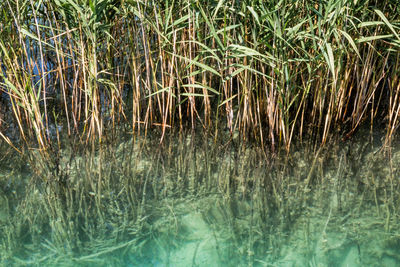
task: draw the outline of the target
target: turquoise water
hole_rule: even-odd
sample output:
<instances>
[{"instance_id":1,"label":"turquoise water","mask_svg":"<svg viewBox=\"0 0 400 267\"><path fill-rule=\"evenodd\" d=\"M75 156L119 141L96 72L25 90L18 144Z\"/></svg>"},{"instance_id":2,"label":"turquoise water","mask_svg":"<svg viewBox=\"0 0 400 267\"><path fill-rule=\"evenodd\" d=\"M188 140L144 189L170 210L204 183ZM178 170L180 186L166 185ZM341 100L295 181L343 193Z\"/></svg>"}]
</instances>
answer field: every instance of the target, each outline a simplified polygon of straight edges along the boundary
<instances>
[{"instance_id":1,"label":"turquoise water","mask_svg":"<svg viewBox=\"0 0 400 267\"><path fill-rule=\"evenodd\" d=\"M62 150L57 161L46 163L37 152L21 161L16 157L1 160L0 183L2 193L0 203L1 243L0 266L266 266L400 266L400 242L398 172L400 152L394 148L390 157L368 144L351 143L331 146L317 153L305 148L294 150L289 157L266 156L252 147L236 149L200 142L195 143L188 139L169 143L163 149L154 143L128 141L93 152L73 152L67 147Z\"/></svg>"}]
</instances>

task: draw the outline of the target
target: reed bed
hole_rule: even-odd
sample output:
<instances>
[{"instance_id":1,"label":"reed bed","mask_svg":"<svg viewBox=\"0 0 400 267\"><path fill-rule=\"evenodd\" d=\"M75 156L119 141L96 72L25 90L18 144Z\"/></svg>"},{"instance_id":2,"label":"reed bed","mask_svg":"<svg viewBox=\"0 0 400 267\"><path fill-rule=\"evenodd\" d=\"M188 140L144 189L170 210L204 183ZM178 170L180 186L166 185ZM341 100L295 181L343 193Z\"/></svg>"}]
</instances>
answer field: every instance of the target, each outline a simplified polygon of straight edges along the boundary
<instances>
[{"instance_id":1,"label":"reed bed","mask_svg":"<svg viewBox=\"0 0 400 267\"><path fill-rule=\"evenodd\" d=\"M396 0L264 1L117 0L65 1L2 0L0 5L0 125L1 147L8 145L22 154L24 161L16 166L10 149L3 153L0 163L15 169L0 177L0 229L0 265L71 264L86 266L94 263L106 266L105 258L117 252L116 265L130 255L144 255L151 247L148 240L156 240L160 247L177 247L179 229L179 203L194 205L192 200L216 196L217 210L207 209L207 202L197 206L206 222L225 234L213 237L216 242L231 244L221 252L220 259L239 254L238 262L249 266L256 265L262 254L277 259L293 225L304 225L306 238L315 238L324 244L331 220L369 213L379 218L364 227L371 230L378 224L384 228L388 247L398 244L399 185L396 179L399 156L394 152L390 169L376 164L375 157L361 145L339 150L332 155L323 148L280 156L281 149L288 151L299 141L328 144L334 133L346 140L366 125L370 132L385 130L383 144L390 148L400 122L399 48L400 42L400 8ZM320 209L330 211L318 235L308 232L317 226L304 219L305 212L317 217ZM366 242L353 224L345 227L354 242ZM16 175L18 168L35 172L28 180ZM238 139L252 141L254 148L236 147ZM202 142L191 140L189 130L203 138ZM156 136L158 140L141 140L140 135ZM312 257L312 239L306 241L308 252ZM355 162L365 162L368 168L359 170ZM171 133L181 131L185 137L177 139ZM133 137L121 143L127 130ZM232 145L222 145L229 138Z\"/></svg>"},{"instance_id":2,"label":"reed bed","mask_svg":"<svg viewBox=\"0 0 400 267\"><path fill-rule=\"evenodd\" d=\"M398 127L400 110L399 95L399 6L396 0L264 1L208 1L172 0L162 1L106 0L84 1L75 0L57 1L5 0L0 3L0 59L1 137L11 145L18 139L45 150L50 147L60 131L85 143L90 140L101 141L107 128L111 129L121 122L128 123L135 134L146 133L150 129L160 129L162 140L170 129L203 129L216 138L226 131L244 140L253 139L263 147L274 149L282 146L289 150L294 139L301 140L306 137L324 145L332 132L348 138L364 123L386 130L385 145L390 145Z\"/></svg>"}]
</instances>

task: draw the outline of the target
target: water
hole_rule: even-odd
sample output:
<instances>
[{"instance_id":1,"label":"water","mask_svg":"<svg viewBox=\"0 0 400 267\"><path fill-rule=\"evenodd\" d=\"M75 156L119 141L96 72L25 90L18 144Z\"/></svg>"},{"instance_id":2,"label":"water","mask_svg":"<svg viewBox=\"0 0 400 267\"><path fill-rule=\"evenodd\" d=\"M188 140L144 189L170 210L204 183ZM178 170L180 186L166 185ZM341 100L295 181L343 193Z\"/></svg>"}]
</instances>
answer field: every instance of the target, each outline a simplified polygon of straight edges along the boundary
<instances>
[{"instance_id":1,"label":"water","mask_svg":"<svg viewBox=\"0 0 400 267\"><path fill-rule=\"evenodd\" d=\"M400 266L400 230L398 218L400 210L398 172L400 149L393 148L390 160L374 146L362 141L330 146L316 154L311 148L296 148L289 157L265 156L255 148L246 147L234 149L230 146L214 145L210 142L194 141L189 138L172 140L161 148L157 141L129 140L91 152L78 150L74 151L68 145L62 149L57 160L46 162L37 151L22 160L10 155L1 160L0 187L1 266L232 266Z\"/></svg>"}]
</instances>

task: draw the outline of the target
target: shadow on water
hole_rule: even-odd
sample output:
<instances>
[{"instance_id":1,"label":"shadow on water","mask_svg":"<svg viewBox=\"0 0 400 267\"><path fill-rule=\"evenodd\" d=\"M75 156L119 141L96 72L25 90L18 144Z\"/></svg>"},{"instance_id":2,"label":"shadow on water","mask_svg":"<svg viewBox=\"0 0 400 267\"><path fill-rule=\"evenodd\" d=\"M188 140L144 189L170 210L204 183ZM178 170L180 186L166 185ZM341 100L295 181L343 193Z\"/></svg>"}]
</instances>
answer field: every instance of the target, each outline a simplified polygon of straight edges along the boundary
<instances>
[{"instance_id":1,"label":"shadow on water","mask_svg":"<svg viewBox=\"0 0 400 267\"><path fill-rule=\"evenodd\" d=\"M240 266L400 266L400 257L397 252L400 247L398 168L400 161L400 150L394 148L390 158L368 143L351 143L333 144L317 152L305 146L295 150L288 156L266 155L254 148L244 146L237 148L215 144L206 138L191 138L189 134L186 138L172 138L161 147L156 140L129 139L92 150L73 150L68 146L62 149L55 160L46 160L33 151L21 161L11 155L2 158L0 174L1 197L0 202L0 225L1 229L0 266Z\"/></svg>"}]
</instances>

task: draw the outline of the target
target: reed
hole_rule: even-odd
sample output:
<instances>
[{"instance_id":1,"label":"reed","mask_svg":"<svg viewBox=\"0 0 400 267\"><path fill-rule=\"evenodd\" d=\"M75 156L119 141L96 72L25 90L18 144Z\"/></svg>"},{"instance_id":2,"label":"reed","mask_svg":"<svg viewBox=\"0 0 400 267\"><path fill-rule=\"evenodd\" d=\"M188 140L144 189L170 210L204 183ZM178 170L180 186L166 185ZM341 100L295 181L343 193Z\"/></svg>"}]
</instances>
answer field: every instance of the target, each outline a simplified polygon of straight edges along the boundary
<instances>
[{"instance_id":1,"label":"reed","mask_svg":"<svg viewBox=\"0 0 400 267\"><path fill-rule=\"evenodd\" d=\"M386 125L386 144L390 145L399 123L399 15L397 1L366 0L362 1L339 0L325 1L215 1L211 2L182 0L152 1L79 0L57 1L5 0L0 5L2 16L0 23L0 86L4 103L2 109L12 113L14 118L2 122L2 137L8 139L7 128L16 127L22 140L34 140L35 146L45 149L54 141L55 129L62 127L62 131L83 141L94 140L101 141L106 128L115 128L118 122L129 123L133 133L145 133L154 127L163 133L161 140L171 128L203 128L217 138L226 128L232 135L239 134L242 139L255 139L261 146L275 149L282 146L289 150L294 139L310 138L324 144L336 128L343 137L348 138L365 122L375 127L377 119Z\"/></svg>"},{"instance_id":2,"label":"reed","mask_svg":"<svg viewBox=\"0 0 400 267\"><path fill-rule=\"evenodd\" d=\"M293 225L305 225L308 253L312 255L313 238L322 242L331 228L329 222L369 212L378 216L378 224L383 220L389 243L398 243L399 185L395 178L395 160L389 173L382 167L380 180L367 170L355 177L347 157L359 162L364 151L352 148L328 157L324 147L316 149L319 153L285 155L297 141L326 145L334 134L348 139L366 124L372 130L385 129L384 145L390 148L400 122L399 48L400 42L400 10L396 0L263 1L121 0L67 0L63 1L3 0L0 6L0 135L5 140L0 146L8 145L23 154L22 170L28 161L34 175L17 185L4 176L0 176L1 204L0 264L38 265L46 263L50 265L104 263L106 257L115 253L141 255L150 247L145 240L157 241L160 247L173 247L181 228L178 211L179 201L186 201L215 195L215 210L206 208L211 204L196 206L207 224L213 226L215 244L230 243L226 250L217 245L217 254L240 255L239 262L251 266L267 251L271 257L278 257ZM310 222L299 218L317 216L318 209L329 210L318 236L313 236ZM191 139L188 130L194 135L200 128L214 138L215 146ZM149 145L139 137L149 133L160 138L161 144L156 152L148 149L160 145L158 141ZM260 146L252 151L243 146L236 149L237 139L254 142ZM1 155L0 164L14 166L12 151ZM358 242L365 243L354 225L348 232ZM131 141L119 143L127 128L133 136ZM164 228L153 222L166 217L168 227ZM175 129L183 132L186 138L174 139ZM378 167L373 159L366 159L369 168ZM362 227L375 230L376 221ZM197 247L191 264L196 262ZM234 142L226 147L226 139Z\"/></svg>"}]
</instances>

